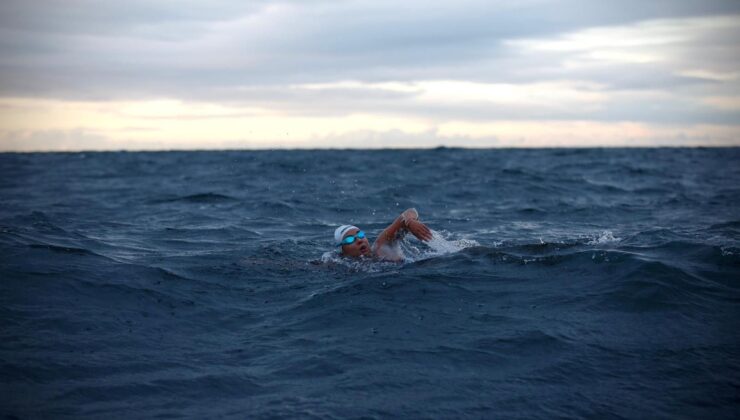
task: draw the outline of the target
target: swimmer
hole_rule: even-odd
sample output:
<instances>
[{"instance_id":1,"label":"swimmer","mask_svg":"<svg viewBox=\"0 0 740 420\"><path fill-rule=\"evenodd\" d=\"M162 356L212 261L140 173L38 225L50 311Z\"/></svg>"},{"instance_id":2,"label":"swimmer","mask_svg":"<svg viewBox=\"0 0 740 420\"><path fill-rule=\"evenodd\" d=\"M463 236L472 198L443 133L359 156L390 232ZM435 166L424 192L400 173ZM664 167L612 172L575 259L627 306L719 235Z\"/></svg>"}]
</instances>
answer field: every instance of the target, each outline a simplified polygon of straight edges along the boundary
<instances>
[{"instance_id":1,"label":"swimmer","mask_svg":"<svg viewBox=\"0 0 740 420\"><path fill-rule=\"evenodd\" d=\"M409 231L421 241L430 241L433 237L429 228L418 220L418 213L413 207L405 211L390 225L384 229L371 247L365 233L355 226L351 225L343 225L336 229L334 234L335 244L339 249L340 255L351 258L375 258L388 261L401 262L404 257L398 241Z\"/></svg>"}]
</instances>

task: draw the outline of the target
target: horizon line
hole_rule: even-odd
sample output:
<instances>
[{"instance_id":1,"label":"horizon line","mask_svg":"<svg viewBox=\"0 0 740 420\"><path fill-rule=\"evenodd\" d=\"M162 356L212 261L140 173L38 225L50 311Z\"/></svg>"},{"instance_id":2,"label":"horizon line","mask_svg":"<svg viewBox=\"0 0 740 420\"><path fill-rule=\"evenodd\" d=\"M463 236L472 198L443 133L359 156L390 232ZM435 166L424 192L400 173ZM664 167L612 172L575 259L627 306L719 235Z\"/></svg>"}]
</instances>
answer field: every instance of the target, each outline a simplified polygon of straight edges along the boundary
<instances>
[{"instance_id":1,"label":"horizon line","mask_svg":"<svg viewBox=\"0 0 740 420\"><path fill-rule=\"evenodd\" d=\"M68 150L0 150L0 154L62 154L67 153L71 154L80 153L158 153L181 152L259 152L282 151L290 152L299 151L339 151L343 152L358 151L400 151L423 150L548 150L565 149L578 150L611 149L727 149L740 148L740 145L723 144L710 144L708 145L657 145L653 146L639 145L632 146L628 145L575 146L488 146L482 147L460 146L450 146L410 147L348 148L330 147L302 147L285 148L277 147L267 148L211 148L191 149L187 148L163 149L90 149Z\"/></svg>"}]
</instances>

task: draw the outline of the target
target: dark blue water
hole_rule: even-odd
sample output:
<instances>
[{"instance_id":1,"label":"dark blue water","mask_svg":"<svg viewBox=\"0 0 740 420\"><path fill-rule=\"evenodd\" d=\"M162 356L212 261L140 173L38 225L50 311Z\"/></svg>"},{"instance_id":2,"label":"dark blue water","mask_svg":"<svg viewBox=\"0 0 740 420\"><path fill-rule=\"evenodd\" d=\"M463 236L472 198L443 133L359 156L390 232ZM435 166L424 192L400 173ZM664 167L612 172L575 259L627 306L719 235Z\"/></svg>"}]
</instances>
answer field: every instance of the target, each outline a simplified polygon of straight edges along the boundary
<instances>
[{"instance_id":1,"label":"dark blue water","mask_svg":"<svg viewBox=\"0 0 740 420\"><path fill-rule=\"evenodd\" d=\"M740 400L740 148L714 149L326 151L0 154L0 413L10 418L272 418L276 417L337 418L738 418ZM362 226L372 238L407 207L415 207L437 236L430 246L406 237L406 263L347 263L331 254L333 228L346 222Z\"/></svg>"}]
</instances>

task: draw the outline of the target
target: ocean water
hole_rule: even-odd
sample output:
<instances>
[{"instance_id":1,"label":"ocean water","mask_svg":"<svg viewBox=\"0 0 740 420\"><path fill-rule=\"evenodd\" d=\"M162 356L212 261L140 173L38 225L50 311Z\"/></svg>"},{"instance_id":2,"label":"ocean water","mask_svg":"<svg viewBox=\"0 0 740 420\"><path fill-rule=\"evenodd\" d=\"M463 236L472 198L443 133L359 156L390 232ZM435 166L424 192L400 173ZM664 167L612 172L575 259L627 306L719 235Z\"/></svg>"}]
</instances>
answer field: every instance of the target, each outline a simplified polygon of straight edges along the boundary
<instances>
[{"instance_id":1,"label":"ocean water","mask_svg":"<svg viewBox=\"0 0 740 420\"><path fill-rule=\"evenodd\" d=\"M740 403L740 149L624 149L470 150L440 148L433 150L373 151L250 151L127 153L0 154L0 414L7 418L557 418L738 418ZM347 262L334 254L333 228L348 222L362 227L372 238L407 207L415 207L436 236L428 245L409 237L404 238L405 263Z\"/></svg>"}]
</instances>

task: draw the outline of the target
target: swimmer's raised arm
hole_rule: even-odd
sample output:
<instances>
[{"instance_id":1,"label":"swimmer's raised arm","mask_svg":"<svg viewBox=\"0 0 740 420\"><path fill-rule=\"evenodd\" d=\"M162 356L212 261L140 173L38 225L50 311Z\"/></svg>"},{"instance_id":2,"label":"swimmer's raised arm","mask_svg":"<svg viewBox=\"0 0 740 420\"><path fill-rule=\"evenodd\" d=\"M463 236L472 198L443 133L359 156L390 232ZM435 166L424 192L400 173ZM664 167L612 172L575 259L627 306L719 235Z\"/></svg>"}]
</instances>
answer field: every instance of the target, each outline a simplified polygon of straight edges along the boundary
<instances>
[{"instance_id":1,"label":"swimmer's raised arm","mask_svg":"<svg viewBox=\"0 0 740 420\"><path fill-rule=\"evenodd\" d=\"M405 228L404 219L400 216L395 219L393 223L387 227L381 232L376 240L373 245L373 249L376 253L386 245L392 245L396 240L398 236Z\"/></svg>"},{"instance_id":2,"label":"swimmer's raised arm","mask_svg":"<svg viewBox=\"0 0 740 420\"><path fill-rule=\"evenodd\" d=\"M410 232L419 239L423 241L428 241L432 239L432 234L428 227L418 220L418 213L413 207L405 211L395 219L393 223L383 230L373 245L373 249L379 249L385 245L390 245L398 239L400 233L406 231Z\"/></svg>"}]
</instances>

